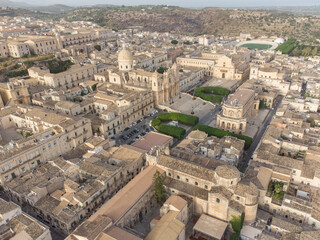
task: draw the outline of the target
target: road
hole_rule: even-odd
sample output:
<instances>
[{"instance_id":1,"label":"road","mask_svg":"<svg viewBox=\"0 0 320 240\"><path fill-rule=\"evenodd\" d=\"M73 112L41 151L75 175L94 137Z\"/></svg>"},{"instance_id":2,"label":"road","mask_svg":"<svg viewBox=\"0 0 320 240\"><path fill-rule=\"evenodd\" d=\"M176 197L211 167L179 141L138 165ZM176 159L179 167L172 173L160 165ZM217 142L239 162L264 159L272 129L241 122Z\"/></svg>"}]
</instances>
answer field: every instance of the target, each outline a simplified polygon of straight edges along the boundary
<instances>
[{"instance_id":1,"label":"road","mask_svg":"<svg viewBox=\"0 0 320 240\"><path fill-rule=\"evenodd\" d=\"M262 126L262 127L259 128L258 132L251 145L244 155L243 159L238 167L239 171L244 172L248 166L248 164L252 156L256 149L264 134L279 106L280 105L283 98L283 96L278 96L274 104L274 105L273 109L271 109L266 118Z\"/></svg>"}]
</instances>

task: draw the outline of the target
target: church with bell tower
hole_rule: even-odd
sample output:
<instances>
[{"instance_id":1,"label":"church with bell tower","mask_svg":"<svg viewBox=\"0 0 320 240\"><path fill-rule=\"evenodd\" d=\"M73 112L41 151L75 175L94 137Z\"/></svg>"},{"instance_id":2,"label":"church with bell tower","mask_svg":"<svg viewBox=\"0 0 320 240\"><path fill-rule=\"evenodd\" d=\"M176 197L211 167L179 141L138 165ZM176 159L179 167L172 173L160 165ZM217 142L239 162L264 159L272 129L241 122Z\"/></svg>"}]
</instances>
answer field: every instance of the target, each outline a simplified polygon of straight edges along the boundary
<instances>
[{"instance_id":1,"label":"church with bell tower","mask_svg":"<svg viewBox=\"0 0 320 240\"><path fill-rule=\"evenodd\" d=\"M134 65L134 58L131 52L124 45L122 49L118 55L118 71L111 73L118 76L120 81L115 81L116 84L121 84L125 88L138 90L140 89L144 91L147 90L152 90L154 99L155 106L158 106L167 102L173 101L173 97L180 95L180 88L179 71L178 67L175 63L170 67L162 74L157 72L149 72L142 69L136 69ZM114 83L110 79L110 72L109 75L109 83Z\"/></svg>"}]
</instances>

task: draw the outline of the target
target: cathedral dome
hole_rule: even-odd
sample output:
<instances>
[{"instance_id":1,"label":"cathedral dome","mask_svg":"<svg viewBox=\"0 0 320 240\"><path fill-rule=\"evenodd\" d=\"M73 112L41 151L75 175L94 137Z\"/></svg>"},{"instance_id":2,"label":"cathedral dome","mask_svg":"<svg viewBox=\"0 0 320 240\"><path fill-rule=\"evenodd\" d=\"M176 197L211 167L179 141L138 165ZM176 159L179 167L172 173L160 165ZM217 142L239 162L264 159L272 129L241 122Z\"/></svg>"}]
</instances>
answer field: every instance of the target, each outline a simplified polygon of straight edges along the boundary
<instances>
[{"instance_id":1,"label":"cathedral dome","mask_svg":"<svg viewBox=\"0 0 320 240\"><path fill-rule=\"evenodd\" d=\"M126 49L123 49L119 52L118 57L118 61L133 61L133 56L130 51Z\"/></svg>"}]
</instances>

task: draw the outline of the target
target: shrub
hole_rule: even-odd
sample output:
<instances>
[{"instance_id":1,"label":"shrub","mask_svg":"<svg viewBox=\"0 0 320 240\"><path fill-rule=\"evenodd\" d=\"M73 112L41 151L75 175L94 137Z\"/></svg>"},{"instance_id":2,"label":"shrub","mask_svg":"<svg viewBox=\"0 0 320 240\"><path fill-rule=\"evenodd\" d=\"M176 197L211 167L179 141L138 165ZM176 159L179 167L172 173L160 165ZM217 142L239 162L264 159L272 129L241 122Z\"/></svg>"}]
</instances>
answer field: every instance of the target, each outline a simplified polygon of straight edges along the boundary
<instances>
[{"instance_id":1,"label":"shrub","mask_svg":"<svg viewBox=\"0 0 320 240\"><path fill-rule=\"evenodd\" d=\"M7 77L11 78L16 77L24 76L28 75L28 70L22 70L18 71L11 71L6 74L7 76Z\"/></svg>"},{"instance_id":2,"label":"shrub","mask_svg":"<svg viewBox=\"0 0 320 240\"><path fill-rule=\"evenodd\" d=\"M53 60L48 62L48 66L50 71L50 73L54 73L54 74L58 73L63 72L69 69L73 64L70 60L64 61L59 61Z\"/></svg>"},{"instance_id":3,"label":"shrub","mask_svg":"<svg viewBox=\"0 0 320 240\"><path fill-rule=\"evenodd\" d=\"M223 98L222 96L225 96L229 94L230 92L230 90L224 88L218 87L201 87L194 90L194 95L203 99L209 101L216 103L220 103L221 102Z\"/></svg>"},{"instance_id":4,"label":"shrub","mask_svg":"<svg viewBox=\"0 0 320 240\"><path fill-rule=\"evenodd\" d=\"M157 70L158 73L163 74L166 70L167 72L167 69L162 67L159 67Z\"/></svg>"},{"instance_id":5,"label":"shrub","mask_svg":"<svg viewBox=\"0 0 320 240\"><path fill-rule=\"evenodd\" d=\"M252 142L252 138L250 137L239 134L232 133L221 129L215 128L205 125L198 125L196 126L195 126L194 130L199 130L207 133L209 137L210 136L215 136L219 138L221 138L225 136L232 136L245 141L245 145L244 148L247 149L251 146Z\"/></svg>"},{"instance_id":6,"label":"shrub","mask_svg":"<svg viewBox=\"0 0 320 240\"><path fill-rule=\"evenodd\" d=\"M158 119L161 121L177 121L180 123L193 126L197 124L199 120L199 118L195 116L188 115L179 113L163 113L158 116Z\"/></svg>"},{"instance_id":7,"label":"shrub","mask_svg":"<svg viewBox=\"0 0 320 240\"><path fill-rule=\"evenodd\" d=\"M160 132L178 139L179 140L185 135L186 131L184 128L173 126L168 125L160 124L157 129Z\"/></svg>"},{"instance_id":8,"label":"shrub","mask_svg":"<svg viewBox=\"0 0 320 240\"><path fill-rule=\"evenodd\" d=\"M259 109L263 109L267 108L267 107L264 101L260 100L259 107Z\"/></svg>"},{"instance_id":9,"label":"shrub","mask_svg":"<svg viewBox=\"0 0 320 240\"><path fill-rule=\"evenodd\" d=\"M179 43L178 42L177 40L172 40L171 43L175 45Z\"/></svg>"},{"instance_id":10,"label":"shrub","mask_svg":"<svg viewBox=\"0 0 320 240\"><path fill-rule=\"evenodd\" d=\"M153 119L151 123L152 127L153 127L155 128L161 124L161 120L160 120L156 118L157 119Z\"/></svg>"},{"instance_id":11,"label":"shrub","mask_svg":"<svg viewBox=\"0 0 320 240\"><path fill-rule=\"evenodd\" d=\"M101 51L101 46L99 45L95 45L94 47L96 50Z\"/></svg>"}]
</instances>

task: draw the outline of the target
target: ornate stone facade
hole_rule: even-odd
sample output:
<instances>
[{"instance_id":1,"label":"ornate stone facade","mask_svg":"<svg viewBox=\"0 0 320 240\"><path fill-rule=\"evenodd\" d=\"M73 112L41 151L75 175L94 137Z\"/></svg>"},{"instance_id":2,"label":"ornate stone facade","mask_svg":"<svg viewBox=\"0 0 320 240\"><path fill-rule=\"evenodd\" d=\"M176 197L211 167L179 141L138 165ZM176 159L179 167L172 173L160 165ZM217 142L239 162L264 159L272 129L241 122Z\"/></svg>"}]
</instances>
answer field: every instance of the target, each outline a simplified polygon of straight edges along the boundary
<instances>
[{"instance_id":1,"label":"ornate stone facade","mask_svg":"<svg viewBox=\"0 0 320 240\"><path fill-rule=\"evenodd\" d=\"M241 89L232 94L229 96L227 101L222 105L222 111L218 114L217 119L217 127L231 132L236 133L242 134L246 131L246 127L247 119L248 118L257 114L259 107L259 100L255 100L255 93L253 90L245 89Z\"/></svg>"}]
</instances>

